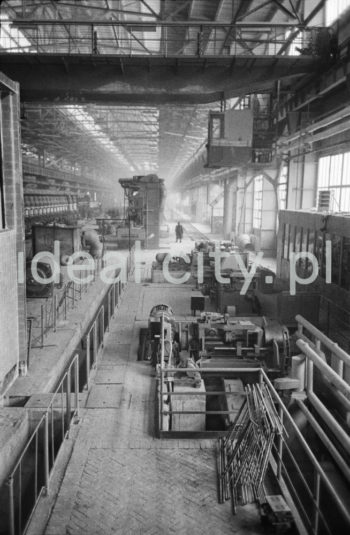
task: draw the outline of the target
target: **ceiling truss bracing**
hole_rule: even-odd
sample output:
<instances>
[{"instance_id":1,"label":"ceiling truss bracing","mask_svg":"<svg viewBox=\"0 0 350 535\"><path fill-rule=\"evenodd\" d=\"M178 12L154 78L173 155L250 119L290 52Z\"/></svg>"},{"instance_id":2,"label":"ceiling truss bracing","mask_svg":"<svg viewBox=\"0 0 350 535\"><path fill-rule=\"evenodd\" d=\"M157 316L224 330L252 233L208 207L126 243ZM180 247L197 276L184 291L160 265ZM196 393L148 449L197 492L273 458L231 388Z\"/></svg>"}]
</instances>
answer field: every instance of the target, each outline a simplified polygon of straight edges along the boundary
<instances>
[{"instance_id":1,"label":"ceiling truss bracing","mask_svg":"<svg viewBox=\"0 0 350 535\"><path fill-rule=\"evenodd\" d=\"M50 66L50 54L60 59L60 70L67 74L75 68L69 58L88 57L94 70L102 60L115 69L115 58L118 58L121 77L127 77L131 59L146 58L149 72L155 68L154 60L172 58L175 62L168 66L178 79L184 76L182 59L201 58L200 68L204 74L208 66L207 59L216 58L228 61L228 72L232 74L236 57L243 61L271 57L272 62L279 55L285 59L290 55L294 65L305 58L295 55L295 47L310 40L315 17L323 7L324 1L313 3L314 9L307 11L307 2L301 0L171 0L37 0L2 0L1 9L0 56L4 59L21 55L30 67L45 59L45 68ZM94 104L85 96L85 102L73 101L49 102L53 97L43 89L41 102L24 102L22 124L23 146L36 154L51 154L47 166L58 167L63 162L95 171L94 175L119 176L156 172L164 178L175 179L194 155L206 143L208 110L219 108L219 98L226 98L223 92L210 104L181 104L181 88L178 97L179 101L166 104L158 102L147 103L147 88L145 85L143 104L128 104L124 99L121 105L116 98L112 106L103 102ZM275 82L271 69L271 86ZM27 89L24 80L23 93Z\"/></svg>"},{"instance_id":2,"label":"ceiling truss bracing","mask_svg":"<svg viewBox=\"0 0 350 535\"><path fill-rule=\"evenodd\" d=\"M2 47L9 53L17 52L71 55L134 56L142 55L161 57L240 55L252 54L262 56L279 54L282 47L285 56L291 52L285 45L286 33L293 34L293 44L303 46L311 41L316 30L308 27L314 15L312 11L305 20L303 10L304 3L298 0L266 0L262 2L237 0L193 0L189 2L167 2L138 0L127 2L113 0L85 1L47 1L3 0L2 5L3 16L13 24L13 37L21 31L22 39L3 39ZM5 37L10 31L5 25L3 32ZM324 0L313 11L317 12L322 7Z\"/></svg>"}]
</instances>

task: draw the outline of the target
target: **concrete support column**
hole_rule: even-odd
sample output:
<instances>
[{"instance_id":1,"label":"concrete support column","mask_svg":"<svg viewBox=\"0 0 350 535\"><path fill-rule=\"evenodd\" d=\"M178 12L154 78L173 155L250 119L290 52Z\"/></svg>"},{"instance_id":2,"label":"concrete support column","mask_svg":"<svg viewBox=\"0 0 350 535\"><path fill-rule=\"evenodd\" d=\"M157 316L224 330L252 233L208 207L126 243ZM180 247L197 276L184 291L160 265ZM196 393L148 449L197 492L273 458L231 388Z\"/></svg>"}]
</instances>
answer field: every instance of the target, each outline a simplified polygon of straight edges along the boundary
<instances>
[{"instance_id":1,"label":"concrete support column","mask_svg":"<svg viewBox=\"0 0 350 535\"><path fill-rule=\"evenodd\" d=\"M240 171L237 177L235 196L235 203L236 209L234 225L234 231L236 236L243 233L244 231L247 214L246 184L248 175L248 173L245 169Z\"/></svg>"},{"instance_id":2,"label":"concrete support column","mask_svg":"<svg viewBox=\"0 0 350 535\"><path fill-rule=\"evenodd\" d=\"M1 297L0 316L0 337L2 345L0 363L0 396L17 376L19 361L26 361L27 356L26 335L26 304L25 277L23 273L25 268L25 237L24 232L22 167L20 137L20 112L19 85L0 73L0 88L2 95L0 106L1 120L0 124L2 175L2 193L4 201L4 212L5 224L0 233L1 250L0 261L0 293ZM22 257L17 256L20 252Z\"/></svg>"},{"instance_id":3,"label":"concrete support column","mask_svg":"<svg viewBox=\"0 0 350 535\"><path fill-rule=\"evenodd\" d=\"M196 221L200 223L208 223L210 219L208 213L209 208L208 203L208 190L207 185L198 187L197 192L197 204L196 217Z\"/></svg>"},{"instance_id":4,"label":"concrete support column","mask_svg":"<svg viewBox=\"0 0 350 535\"><path fill-rule=\"evenodd\" d=\"M237 186L237 178L235 177L234 179L230 178L226 179L224 183L224 202L223 225L223 229L224 239L230 239L232 230L234 230L235 226L235 217L236 209L235 202L236 196L235 194Z\"/></svg>"},{"instance_id":5,"label":"concrete support column","mask_svg":"<svg viewBox=\"0 0 350 535\"><path fill-rule=\"evenodd\" d=\"M300 187L300 181L302 166L301 157L295 157L290 159L289 166L288 194L288 204L287 208L294 210L299 208L299 199L298 199Z\"/></svg>"}]
</instances>

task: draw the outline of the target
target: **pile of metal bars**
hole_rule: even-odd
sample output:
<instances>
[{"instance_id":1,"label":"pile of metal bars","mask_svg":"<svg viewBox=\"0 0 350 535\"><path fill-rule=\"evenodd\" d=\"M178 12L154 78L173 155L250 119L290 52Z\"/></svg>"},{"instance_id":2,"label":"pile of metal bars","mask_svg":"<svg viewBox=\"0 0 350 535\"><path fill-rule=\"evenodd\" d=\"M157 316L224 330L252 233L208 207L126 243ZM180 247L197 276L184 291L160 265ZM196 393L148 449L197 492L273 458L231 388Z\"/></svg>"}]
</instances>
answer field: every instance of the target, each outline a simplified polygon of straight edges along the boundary
<instances>
[{"instance_id":1,"label":"pile of metal bars","mask_svg":"<svg viewBox=\"0 0 350 535\"><path fill-rule=\"evenodd\" d=\"M261 384L247 385L245 389L246 398L240 409L235 420L224 437L219 437L218 479L219 503L223 503L231 497L233 514L236 514L236 506L259 501L263 498L263 484L273 444L276 436L282 433L282 425L267 387Z\"/></svg>"}]
</instances>

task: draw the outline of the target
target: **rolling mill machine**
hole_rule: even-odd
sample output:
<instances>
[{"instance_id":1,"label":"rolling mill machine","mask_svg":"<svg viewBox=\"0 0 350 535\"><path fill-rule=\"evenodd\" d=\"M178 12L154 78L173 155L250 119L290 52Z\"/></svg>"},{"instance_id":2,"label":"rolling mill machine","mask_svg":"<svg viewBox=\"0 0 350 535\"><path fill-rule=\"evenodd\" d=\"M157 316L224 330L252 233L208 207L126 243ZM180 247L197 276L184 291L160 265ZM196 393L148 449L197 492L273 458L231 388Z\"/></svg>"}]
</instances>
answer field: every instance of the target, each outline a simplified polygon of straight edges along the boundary
<instances>
[{"instance_id":1,"label":"rolling mill machine","mask_svg":"<svg viewBox=\"0 0 350 535\"><path fill-rule=\"evenodd\" d=\"M171 308L165 304L159 304L150 311L148 327L140 330L139 360L149 360L156 369L169 369L178 371L164 372L162 382L163 392L169 393L166 403L170 413L161 424L169 431L203 431L224 430L232 421L243 398L244 384L250 381L250 370L263 369L270 377L274 378L286 375L290 364L290 344L288 328L276 320L270 320L262 316L233 316L228 313L224 314L204 312L196 318L176 318ZM175 407L179 404L189 412L185 414L177 415ZM182 399L183 391L191 394ZM180 368L186 368L184 376ZM180 399L175 396L178 392Z\"/></svg>"},{"instance_id":2,"label":"rolling mill machine","mask_svg":"<svg viewBox=\"0 0 350 535\"><path fill-rule=\"evenodd\" d=\"M151 309L147 332L151 350L144 355L152 358L157 370L157 425L159 438L218 437L217 457L218 497L220 504L231 498L233 514L239 513L238 507L251 503L256 503L269 533L296 533L296 508L290 504L309 504L307 509L297 508L300 515L306 514L305 522L309 521L309 510L320 527L318 533L346 533L349 525L350 517L347 506L349 493L348 451L345 446L349 441L348 428L349 386L342 374L350 356L299 315L296 319L299 328L293 337L297 342L291 351L288 329L278 322L261 317L244 317L206 313L195 319L176 318L168 305L162 303ZM322 398L324 383L328 383L338 401L342 403L343 419L331 400ZM319 373L322 369L324 374L323 389L319 388ZM331 351L331 360L326 354ZM313 483L319 481L318 487Z\"/></svg>"}]
</instances>

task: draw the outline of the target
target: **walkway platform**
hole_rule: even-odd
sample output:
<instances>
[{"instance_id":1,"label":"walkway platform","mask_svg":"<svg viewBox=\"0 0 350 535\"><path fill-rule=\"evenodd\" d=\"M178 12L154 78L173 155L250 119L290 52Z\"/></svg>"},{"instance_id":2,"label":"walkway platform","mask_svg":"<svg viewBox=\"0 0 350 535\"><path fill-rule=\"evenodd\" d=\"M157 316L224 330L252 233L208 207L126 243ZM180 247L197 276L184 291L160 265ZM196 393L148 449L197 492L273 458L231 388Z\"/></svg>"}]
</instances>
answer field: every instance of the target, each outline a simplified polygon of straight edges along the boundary
<instances>
[{"instance_id":1,"label":"walkway platform","mask_svg":"<svg viewBox=\"0 0 350 535\"><path fill-rule=\"evenodd\" d=\"M128 283L121 305L112 321L85 406L81 411L79 425L73 426L53 476L53 486L58 491L41 499L28 531L29 535L55 535L160 534L247 534L264 533L255 506L241 507L237 516L233 516L229 502L223 505L218 504L216 481L216 440L160 440L155 437L155 385L154 370L148 362L137 361L138 331L147 322L149 311L155 302L167 301L176 310L190 310L190 291L180 290L174 285Z\"/></svg>"}]
</instances>

